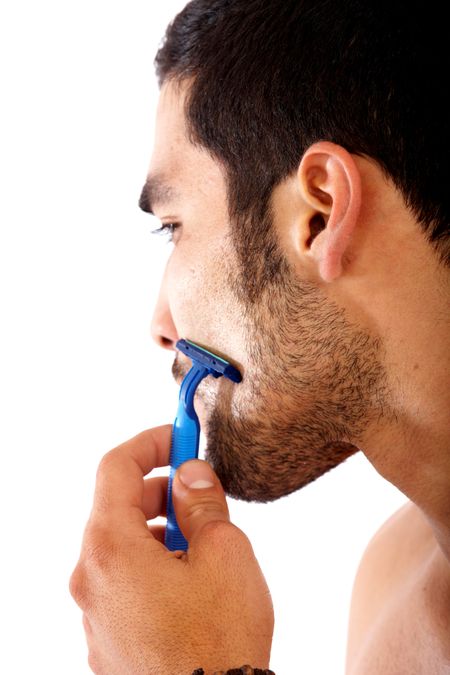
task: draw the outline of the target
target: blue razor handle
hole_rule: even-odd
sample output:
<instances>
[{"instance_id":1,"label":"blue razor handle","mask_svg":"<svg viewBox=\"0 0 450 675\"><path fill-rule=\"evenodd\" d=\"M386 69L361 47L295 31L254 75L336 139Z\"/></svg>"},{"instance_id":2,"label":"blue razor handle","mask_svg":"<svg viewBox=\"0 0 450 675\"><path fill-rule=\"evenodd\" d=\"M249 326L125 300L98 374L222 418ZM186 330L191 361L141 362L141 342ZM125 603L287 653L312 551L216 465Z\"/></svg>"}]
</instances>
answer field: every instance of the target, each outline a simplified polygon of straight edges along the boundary
<instances>
[{"instance_id":1,"label":"blue razor handle","mask_svg":"<svg viewBox=\"0 0 450 675\"><path fill-rule=\"evenodd\" d=\"M173 427L170 457L170 473L168 486L167 507L167 524L165 534L165 545L170 550L187 550L188 544L177 523L172 500L172 484L176 471L183 462L198 458L200 431L199 420L194 408L193 402L196 389L201 380L209 374L207 368L194 365L185 377L180 388L179 402L177 414Z\"/></svg>"},{"instance_id":2,"label":"blue razor handle","mask_svg":"<svg viewBox=\"0 0 450 675\"><path fill-rule=\"evenodd\" d=\"M175 346L192 360L192 367L183 380L180 389L177 415L173 427L170 457L170 470L167 499L167 524L165 534L165 545L170 551L177 550L187 551L188 543L178 526L175 515L172 498L172 485L175 474L180 465L189 460L198 458L200 431L199 420L194 408L194 399L196 390L201 381L210 374L217 378L223 375L236 382L241 382L241 376L238 370L228 362L192 342L185 340L179 340Z\"/></svg>"}]
</instances>

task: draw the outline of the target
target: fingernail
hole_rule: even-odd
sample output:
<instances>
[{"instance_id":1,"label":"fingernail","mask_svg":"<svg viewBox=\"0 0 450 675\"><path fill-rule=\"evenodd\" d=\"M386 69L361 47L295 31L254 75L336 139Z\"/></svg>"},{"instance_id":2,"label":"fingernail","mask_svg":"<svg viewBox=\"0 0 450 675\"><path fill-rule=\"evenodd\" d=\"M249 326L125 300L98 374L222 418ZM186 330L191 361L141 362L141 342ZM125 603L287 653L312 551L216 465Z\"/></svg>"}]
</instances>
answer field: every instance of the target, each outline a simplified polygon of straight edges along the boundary
<instances>
[{"instance_id":1,"label":"fingernail","mask_svg":"<svg viewBox=\"0 0 450 675\"><path fill-rule=\"evenodd\" d=\"M212 477L212 470L206 461L200 460L191 460L181 465L179 472L179 476L181 480L187 487L195 489L204 489L213 487L214 483Z\"/></svg>"}]
</instances>

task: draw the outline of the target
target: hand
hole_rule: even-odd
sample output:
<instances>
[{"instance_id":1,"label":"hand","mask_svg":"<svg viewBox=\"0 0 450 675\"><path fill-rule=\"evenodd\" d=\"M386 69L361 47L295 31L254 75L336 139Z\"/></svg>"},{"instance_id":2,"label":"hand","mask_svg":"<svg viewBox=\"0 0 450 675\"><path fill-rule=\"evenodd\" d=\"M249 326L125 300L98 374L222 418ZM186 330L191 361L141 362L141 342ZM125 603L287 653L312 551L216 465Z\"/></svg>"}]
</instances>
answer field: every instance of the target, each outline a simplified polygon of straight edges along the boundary
<instances>
[{"instance_id":1,"label":"hand","mask_svg":"<svg viewBox=\"0 0 450 675\"><path fill-rule=\"evenodd\" d=\"M172 426L162 426L142 433L106 454L98 469L93 509L85 531L80 559L71 577L70 588L72 595L83 611L83 620L89 651L89 664L96 675L190 675L196 668L203 667L207 675L246 664L268 669L274 622L270 593L249 541L245 534L230 522L228 509L222 486L210 466L200 459L187 462L177 471L173 484L173 501L178 524L189 544L188 552L170 552L164 545L164 527L150 525L146 522L166 513L167 477L144 478L153 468L168 465ZM194 477L201 477L214 483L212 487L189 488L181 481L180 474L187 480L190 471Z\"/></svg>"}]
</instances>

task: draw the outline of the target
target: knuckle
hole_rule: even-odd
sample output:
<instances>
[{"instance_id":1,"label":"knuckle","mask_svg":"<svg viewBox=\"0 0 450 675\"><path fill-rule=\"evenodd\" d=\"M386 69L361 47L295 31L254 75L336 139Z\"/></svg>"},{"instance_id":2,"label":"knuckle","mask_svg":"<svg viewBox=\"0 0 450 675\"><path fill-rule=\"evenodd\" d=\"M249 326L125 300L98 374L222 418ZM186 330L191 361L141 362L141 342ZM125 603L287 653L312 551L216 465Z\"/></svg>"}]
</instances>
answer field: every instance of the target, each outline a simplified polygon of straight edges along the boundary
<instances>
[{"instance_id":1,"label":"knuckle","mask_svg":"<svg viewBox=\"0 0 450 675\"><path fill-rule=\"evenodd\" d=\"M222 503L214 499L212 499L210 495L203 495L205 496L195 498L196 500L186 505L186 517L196 519L205 515L215 514L219 515L221 520L223 520L225 513Z\"/></svg>"},{"instance_id":2,"label":"knuckle","mask_svg":"<svg viewBox=\"0 0 450 675\"><path fill-rule=\"evenodd\" d=\"M203 534L207 536L208 540L214 543L221 544L233 537L234 539L234 526L230 522L222 520L213 520L206 523L202 528Z\"/></svg>"},{"instance_id":3,"label":"knuckle","mask_svg":"<svg viewBox=\"0 0 450 675\"><path fill-rule=\"evenodd\" d=\"M106 453L102 458L98 466L97 473L97 477L102 477L104 473L108 472L113 464L114 464L117 458L117 450L113 449Z\"/></svg>"},{"instance_id":4,"label":"knuckle","mask_svg":"<svg viewBox=\"0 0 450 675\"><path fill-rule=\"evenodd\" d=\"M208 522L202 527L202 534L211 546L211 550L221 551L221 556L242 559L249 557L253 557L253 549L250 540L244 532L230 521L217 520Z\"/></svg>"},{"instance_id":5,"label":"knuckle","mask_svg":"<svg viewBox=\"0 0 450 675\"><path fill-rule=\"evenodd\" d=\"M118 546L109 533L102 528L92 528L85 540L83 554L85 563L89 568L99 572L105 573L113 567L117 552Z\"/></svg>"},{"instance_id":6,"label":"knuckle","mask_svg":"<svg viewBox=\"0 0 450 675\"><path fill-rule=\"evenodd\" d=\"M88 595L87 590L87 581L84 568L80 562L74 570L69 581L69 591L72 597L80 608L86 608Z\"/></svg>"}]
</instances>

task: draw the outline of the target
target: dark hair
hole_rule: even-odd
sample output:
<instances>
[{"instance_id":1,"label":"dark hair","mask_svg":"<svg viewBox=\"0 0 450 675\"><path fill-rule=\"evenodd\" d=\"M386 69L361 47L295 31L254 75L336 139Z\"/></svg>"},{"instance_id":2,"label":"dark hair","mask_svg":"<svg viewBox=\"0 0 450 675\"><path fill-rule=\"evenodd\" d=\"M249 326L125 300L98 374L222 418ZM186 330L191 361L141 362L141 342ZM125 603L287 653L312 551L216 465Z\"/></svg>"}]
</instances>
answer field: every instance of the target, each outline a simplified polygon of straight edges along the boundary
<instances>
[{"instance_id":1,"label":"dark hair","mask_svg":"<svg viewBox=\"0 0 450 675\"><path fill-rule=\"evenodd\" d=\"M450 50L443 5L435 1L394 0L192 0L172 22L155 60L159 81L192 79L186 112L191 140L205 147L225 166L228 178L230 212L236 216L264 214L274 186L295 171L306 148L318 140L329 140L342 146L352 153L373 158L402 194L444 264L450 265L450 117L449 98Z\"/></svg>"}]
</instances>

